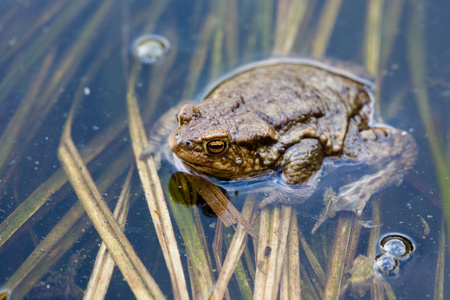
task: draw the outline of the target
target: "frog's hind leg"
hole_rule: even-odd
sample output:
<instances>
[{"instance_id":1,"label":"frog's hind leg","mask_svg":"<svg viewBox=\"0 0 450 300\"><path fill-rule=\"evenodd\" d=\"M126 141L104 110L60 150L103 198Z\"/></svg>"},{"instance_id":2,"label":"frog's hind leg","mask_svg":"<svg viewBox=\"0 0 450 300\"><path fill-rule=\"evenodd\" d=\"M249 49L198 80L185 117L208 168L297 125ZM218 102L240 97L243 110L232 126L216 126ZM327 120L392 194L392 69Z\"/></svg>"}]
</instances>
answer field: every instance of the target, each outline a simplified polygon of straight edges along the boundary
<instances>
[{"instance_id":1,"label":"frog's hind leg","mask_svg":"<svg viewBox=\"0 0 450 300\"><path fill-rule=\"evenodd\" d=\"M283 180L287 185L282 187L282 193L270 193L260 204L260 208L275 202L287 204L299 204L306 200L315 190L320 180L322 163L324 158L323 149L320 143L317 139L304 139L294 146L290 147L288 151L284 154L284 158L280 163L280 167L283 168Z\"/></svg>"},{"instance_id":2,"label":"frog's hind leg","mask_svg":"<svg viewBox=\"0 0 450 300\"><path fill-rule=\"evenodd\" d=\"M369 174L362 177L358 180L344 186L339 189L339 193L331 200L318 223L315 227L316 229L327 217L333 217L337 211L345 210L352 211L360 215L367 202L373 194L391 185L400 184L403 177L406 173L415 164L417 153L417 147L414 139L410 134L405 131L389 127L379 127L371 128L359 132L355 122L351 122L343 151L343 155L370 166L374 166L380 168L375 173Z\"/></svg>"}]
</instances>

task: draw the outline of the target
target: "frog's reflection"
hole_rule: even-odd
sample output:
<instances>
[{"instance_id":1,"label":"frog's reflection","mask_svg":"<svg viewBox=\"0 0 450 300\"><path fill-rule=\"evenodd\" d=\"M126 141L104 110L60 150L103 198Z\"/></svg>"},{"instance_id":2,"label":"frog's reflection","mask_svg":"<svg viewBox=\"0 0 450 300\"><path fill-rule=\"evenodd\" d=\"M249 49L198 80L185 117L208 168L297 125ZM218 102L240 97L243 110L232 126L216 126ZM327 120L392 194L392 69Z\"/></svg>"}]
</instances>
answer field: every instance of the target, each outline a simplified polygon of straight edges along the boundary
<instances>
[{"instance_id":1,"label":"frog's reflection","mask_svg":"<svg viewBox=\"0 0 450 300\"><path fill-rule=\"evenodd\" d=\"M172 200L180 204L194 206L198 206L206 217L212 218L216 218L221 211L214 211L211 207L205 200L201 194L199 190L203 191L202 186L197 183L205 183L206 179L201 178L201 177L183 172L175 172L170 179L169 185L169 189ZM223 188L217 187L226 198L227 193ZM226 210L223 206L222 211Z\"/></svg>"},{"instance_id":2,"label":"frog's reflection","mask_svg":"<svg viewBox=\"0 0 450 300\"><path fill-rule=\"evenodd\" d=\"M213 216L217 216L225 226L230 226L238 223L243 226L248 233L253 237L256 237L255 231L248 221L244 218L228 199L225 191L204 177L192 174L177 172L171 178L169 184L169 191L174 201L189 205L197 205L203 203L198 199L201 197L206 203L201 206L204 214L209 217Z\"/></svg>"}]
</instances>

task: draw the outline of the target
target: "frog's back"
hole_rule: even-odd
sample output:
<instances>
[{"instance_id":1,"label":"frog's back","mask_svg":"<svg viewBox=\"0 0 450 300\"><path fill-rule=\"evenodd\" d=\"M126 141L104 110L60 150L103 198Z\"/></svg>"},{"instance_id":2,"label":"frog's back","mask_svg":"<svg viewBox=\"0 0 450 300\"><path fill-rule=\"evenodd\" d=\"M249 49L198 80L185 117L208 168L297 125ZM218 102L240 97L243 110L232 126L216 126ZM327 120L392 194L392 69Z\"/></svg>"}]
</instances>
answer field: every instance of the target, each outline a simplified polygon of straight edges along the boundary
<instances>
[{"instance_id":1,"label":"frog's back","mask_svg":"<svg viewBox=\"0 0 450 300\"><path fill-rule=\"evenodd\" d=\"M347 128L349 118L359 116L361 128L366 128L371 121L372 115L372 98L369 90L364 82L317 66L295 63L287 63L283 62L256 67L235 76L221 84L209 94L207 98L213 101L216 108L224 114L231 114L229 118L238 118L242 122L251 124L263 120L274 128L279 136L279 142L288 148L302 138L310 136L319 138L323 145L327 154L337 153L341 151Z\"/></svg>"}]
</instances>

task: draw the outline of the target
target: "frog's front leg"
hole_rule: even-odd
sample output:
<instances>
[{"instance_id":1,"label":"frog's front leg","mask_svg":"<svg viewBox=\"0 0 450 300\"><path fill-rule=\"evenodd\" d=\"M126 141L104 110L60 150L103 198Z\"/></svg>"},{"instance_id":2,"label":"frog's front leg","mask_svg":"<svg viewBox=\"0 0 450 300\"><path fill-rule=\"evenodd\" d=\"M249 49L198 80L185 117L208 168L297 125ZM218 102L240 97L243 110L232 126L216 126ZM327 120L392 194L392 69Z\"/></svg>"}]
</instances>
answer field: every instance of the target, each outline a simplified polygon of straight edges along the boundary
<instances>
[{"instance_id":1,"label":"frog's front leg","mask_svg":"<svg viewBox=\"0 0 450 300\"><path fill-rule=\"evenodd\" d=\"M183 105L191 101L183 100L178 104L166 111L155 123L150 132L149 139L149 143L147 147L142 151L140 155L140 159L145 161L152 155L154 155L156 165L159 169L163 154L162 149L167 149L167 147L161 147L165 144L167 144L167 140L169 135L177 125L176 119L174 118L180 110Z\"/></svg>"},{"instance_id":2,"label":"frog's front leg","mask_svg":"<svg viewBox=\"0 0 450 300\"><path fill-rule=\"evenodd\" d=\"M314 191L319 183L322 164L324 157L323 149L320 143L317 139L303 139L297 144L289 148L279 163L279 167L282 168L283 179L295 193L292 198L286 195L274 195L272 194L265 198L260 204L261 207L274 202L292 204L306 200Z\"/></svg>"},{"instance_id":3,"label":"frog's front leg","mask_svg":"<svg viewBox=\"0 0 450 300\"><path fill-rule=\"evenodd\" d=\"M345 210L352 211L360 215L367 202L373 194L391 185L399 184L406 173L414 165L417 155L417 149L416 144L412 136L405 131L389 127L378 127L372 128L358 132L356 123L350 123L349 131L344 144L343 155L365 164L378 167L378 171L374 173L366 175L355 181L340 188L338 195L334 197L328 205L315 227L316 229L327 217L333 217L337 211Z\"/></svg>"}]
</instances>

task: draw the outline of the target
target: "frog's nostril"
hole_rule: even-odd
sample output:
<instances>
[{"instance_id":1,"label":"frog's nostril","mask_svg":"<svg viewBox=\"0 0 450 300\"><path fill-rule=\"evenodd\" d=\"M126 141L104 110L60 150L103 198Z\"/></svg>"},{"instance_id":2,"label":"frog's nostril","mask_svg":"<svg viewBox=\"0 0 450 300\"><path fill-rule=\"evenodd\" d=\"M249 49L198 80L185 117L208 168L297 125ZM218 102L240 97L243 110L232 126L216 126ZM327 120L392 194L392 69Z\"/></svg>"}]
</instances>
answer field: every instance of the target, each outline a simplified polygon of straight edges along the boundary
<instances>
[{"instance_id":1,"label":"frog's nostril","mask_svg":"<svg viewBox=\"0 0 450 300\"><path fill-rule=\"evenodd\" d=\"M188 142L185 142L185 144L187 147L191 146L191 142L190 141L186 141Z\"/></svg>"}]
</instances>

